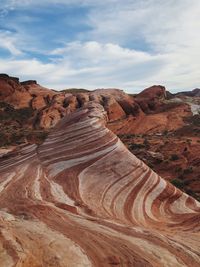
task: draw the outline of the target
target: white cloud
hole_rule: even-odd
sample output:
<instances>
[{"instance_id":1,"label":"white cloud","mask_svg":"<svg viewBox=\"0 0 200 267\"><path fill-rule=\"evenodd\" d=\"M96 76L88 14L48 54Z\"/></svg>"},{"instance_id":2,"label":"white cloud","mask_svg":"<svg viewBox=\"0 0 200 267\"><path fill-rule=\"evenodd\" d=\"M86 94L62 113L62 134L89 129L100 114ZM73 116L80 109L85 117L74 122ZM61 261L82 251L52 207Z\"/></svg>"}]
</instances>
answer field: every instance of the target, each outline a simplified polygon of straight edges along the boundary
<instances>
[{"instance_id":1,"label":"white cloud","mask_svg":"<svg viewBox=\"0 0 200 267\"><path fill-rule=\"evenodd\" d=\"M9 74L19 76L25 79L36 77L43 78L41 77L45 77L50 73L51 73L55 70L55 66L52 64L44 64L41 62L35 59L29 60L23 60L5 59L1 59L0 62L0 72L5 72Z\"/></svg>"},{"instance_id":2,"label":"white cloud","mask_svg":"<svg viewBox=\"0 0 200 267\"><path fill-rule=\"evenodd\" d=\"M23 54L22 53L22 51L16 47L15 43L17 43L17 39L14 35L13 37L12 34L8 31L0 31L0 48L2 48L8 50L11 54L15 56Z\"/></svg>"},{"instance_id":3,"label":"white cloud","mask_svg":"<svg viewBox=\"0 0 200 267\"><path fill-rule=\"evenodd\" d=\"M35 59L31 60L0 60L0 72L6 72L11 74L20 76L23 79L30 79L36 77L41 84L57 89L62 89L68 87L83 87L91 89L106 87L124 87L127 81L139 81L138 77L147 77L152 73L157 73L160 69L160 63L166 59L164 57L159 55L153 56L145 52L140 52L133 50L123 48L118 45L110 43L106 44L102 44L97 42L87 42L83 43L79 42L74 42L67 44L65 48L53 50L51 55L62 55L62 58L57 60L54 59L51 63L45 64ZM147 73L145 68L149 68L152 70ZM128 88L132 88L131 83Z\"/></svg>"},{"instance_id":4,"label":"white cloud","mask_svg":"<svg viewBox=\"0 0 200 267\"><path fill-rule=\"evenodd\" d=\"M99 0L95 1L91 0L52 0L36 1L31 0L13 1L9 0L2 3L2 8L4 11L16 8L56 4L84 6L90 7L87 15L85 19L86 24L92 28L87 32L80 32L77 36L77 41L69 42L62 47L57 47L49 55L47 51L45 56L50 59L54 57L50 63L46 64L36 59L28 60L5 60L0 67L0 71L6 72L7 71L25 78L36 78L39 82L49 86L57 88L70 87L86 87L90 88L101 87L121 87L130 90L142 89L153 84L161 84L165 85L172 90L185 90L192 89L200 86L200 37L199 33L200 25L200 0L170 0L166 1L158 0L139 0L135 1L129 0L122 1L118 0L109 0L105 2ZM19 56L24 47L34 49L25 43L16 46L21 40L22 34L12 36L8 34L1 37L2 41L0 46L9 50L15 56ZM30 40L28 36L23 36L23 39ZM39 51L40 47L35 47L35 51Z\"/></svg>"},{"instance_id":5,"label":"white cloud","mask_svg":"<svg viewBox=\"0 0 200 267\"><path fill-rule=\"evenodd\" d=\"M143 61L147 61L152 59L151 55L145 52L133 50L127 48L123 48L117 44L109 43L104 44L94 41L90 41L83 43L79 42L75 42L67 43L65 47L56 49L50 53L53 55L61 55L65 58L67 58L75 63L78 61L78 64L82 63L83 64L88 64L87 61L96 63L104 61L109 63L110 61L113 63L117 61L120 65L120 60L125 60L132 63L138 63Z\"/></svg>"}]
</instances>

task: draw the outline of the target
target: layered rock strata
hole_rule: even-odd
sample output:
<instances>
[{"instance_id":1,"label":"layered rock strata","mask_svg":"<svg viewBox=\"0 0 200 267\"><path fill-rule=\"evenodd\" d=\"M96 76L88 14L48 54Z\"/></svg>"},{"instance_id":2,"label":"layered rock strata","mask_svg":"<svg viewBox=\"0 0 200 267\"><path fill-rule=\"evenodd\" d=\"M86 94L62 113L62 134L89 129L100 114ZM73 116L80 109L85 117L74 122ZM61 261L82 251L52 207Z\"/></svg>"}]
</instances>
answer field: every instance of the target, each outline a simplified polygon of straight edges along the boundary
<instances>
[{"instance_id":1,"label":"layered rock strata","mask_svg":"<svg viewBox=\"0 0 200 267\"><path fill-rule=\"evenodd\" d=\"M45 142L39 146L29 145L7 155L0 160L0 267L7 267L74 267L94 266L101 267L118 266L191 267L200 267L200 204L195 200L165 181L127 150L121 142L106 126L107 114L101 105L89 102L85 107L63 118L50 133Z\"/></svg>"}]
</instances>

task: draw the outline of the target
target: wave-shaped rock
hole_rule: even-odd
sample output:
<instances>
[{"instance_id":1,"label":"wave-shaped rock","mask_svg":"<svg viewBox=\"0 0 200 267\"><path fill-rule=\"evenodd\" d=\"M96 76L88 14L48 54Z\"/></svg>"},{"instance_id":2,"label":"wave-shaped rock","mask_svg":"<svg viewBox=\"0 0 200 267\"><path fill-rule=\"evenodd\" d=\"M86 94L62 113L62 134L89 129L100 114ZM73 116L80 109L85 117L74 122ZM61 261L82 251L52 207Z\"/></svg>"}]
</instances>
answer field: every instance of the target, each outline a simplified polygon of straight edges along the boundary
<instances>
[{"instance_id":1,"label":"wave-shaped rock","mask_svg":"<svg viewBox=\"0 0 200 267\"><path fill-rule=\"evenodd\" d=\"M96 266L100 267L113 266L134 266L138 267L147 266L196 267L200 266L200 204L195 200L165 181L127 150L121 142L106 126L107 114L101 105L89 102L85 107L63 118L50 133L45 142L39 146L33 145L25 146L0 160L0 267L64 267L68 266L73 267Z\"/></svg>"}]
</instances>

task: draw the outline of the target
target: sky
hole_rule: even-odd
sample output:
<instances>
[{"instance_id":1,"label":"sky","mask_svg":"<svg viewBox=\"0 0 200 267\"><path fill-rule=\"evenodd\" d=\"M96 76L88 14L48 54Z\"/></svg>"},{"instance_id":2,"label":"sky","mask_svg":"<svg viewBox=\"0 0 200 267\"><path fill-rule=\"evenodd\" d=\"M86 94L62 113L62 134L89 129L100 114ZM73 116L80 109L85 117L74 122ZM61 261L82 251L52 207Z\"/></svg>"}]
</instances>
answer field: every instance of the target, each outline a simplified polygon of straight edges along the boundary
<instances>
[{"instance_id":1,"label":"sky","mask_svg":"<svg viewBox=\"0 0 200 267\"><path fill-rule=\"evenodd\" d=\"M120 88L130 93L136 93L147 87L156 84L163 85L172 92L188 90L200 87L200 0L111 0L0 0L0 72L19 77L22 80L34 79L43 86L59 90L69 88L85 88L89 89L102 88Z\"/></svg>"}]
</instances>

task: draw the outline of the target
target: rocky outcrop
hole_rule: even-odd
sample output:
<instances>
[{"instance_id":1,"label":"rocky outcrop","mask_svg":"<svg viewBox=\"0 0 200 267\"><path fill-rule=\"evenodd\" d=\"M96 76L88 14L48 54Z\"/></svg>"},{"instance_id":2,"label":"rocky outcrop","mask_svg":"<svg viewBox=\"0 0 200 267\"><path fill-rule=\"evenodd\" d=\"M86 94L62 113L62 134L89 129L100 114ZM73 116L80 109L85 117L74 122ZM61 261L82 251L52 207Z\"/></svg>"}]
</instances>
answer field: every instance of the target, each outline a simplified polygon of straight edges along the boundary
<instances>
[{"instance_id":1,"label":"rocky outcrop","mask_svg":"<svg viewBox=\"0 0 200 267\"><path fill-rule=\"evenodd\" d=\"M169 94L166 93L165 87L161 86L151 86L135 96L129 95L118 89L98 89L93 91L89 91L80 89L72 89L59 92L47 89L41 86L34 80L21 82L16 78L14 78L4 74L0 76L0 100L11 105L16 109L26 108L28 107L33 110L33 118L29 121L32 123L29 128L42 129L48 129L52 127L65 115L75 111L78 108L86 106L90 100L103 106L106 111L110 123L109 128L116 133L153 133L158 131L175 130L181 127L185 124L184 117L191 115L191 108L189 104L181 100L177 103L165 103L169 100ZM174 98L172 94L170 98Z\"/></svg>"},{"instance_id":2,"label":"rocky outcrop","mask_svg":"<svg viewBox=\"0 0 200 267\"><path fill-rule=\"evenodd\" d=\"M27 107L29 102L31 98L30 94L27 92L26 91L24 87L20 85L19 80L18 78L12 77L7 76L9 75L1 74L0 77L0 101L2 101L11 104L16 107L21 108Z\"/></svg>"},{"instance_id":3,"label":"rocky outcrop","mask_svg":"<svg viewBox=\"0 0 200 267\"><path fill-rule=\"evenodd\" d=\"M0 79L8 81L12 81L18 84L19 84L19 78L10 76L6 74L2 73L0 73Z\"/></svg>"},{"instance_id":4,"label":"rocky outcrop","mask_svg":"<svg viewBox=\"0 0 200 267\"><path fill-rule=\"evenodd\" d=\"M16 109L30 107L35 111L35 118L33 121L38 122L33 126L36 127L47 128L52 127L66 114L68 114L78 108L83 107L88 104L89 101L93 101L102 105L107 112L110 121L116 121L125 118L130 115L136 116L141 111L138 105L133 98L124 93L122 90L116 89L100 89L92 91L69 90L69 94L67 90L60 92L55 92L57 91L47 89L37 84L36 80L31 80L19 83L19 79L11 77L3 73L0 77L0 100L11 105Z\"/></svg>"},{"instance_id":5,"label":"rocky outcrop","mask_svg":"<svg viewBox=\"0 0 200 267\"><path fill-rule=\"evenodd\" d=\"M38 114L40 123L40 127L45 128L49 128L50 124L45 121L51 121L52 114L55 110L57 120L54 121L57 122L66 114L73 112L78 108L86 106L90 101L97 103L102 105L106 111L110 122L118 121L124 119L130 115L133 116L137 116L142 112L138 104L134 101L133 97L126 94L122 91L118 89L100 89L89 92L81 93L80 92L68 93L65 92L55 95L52 99L50 106L45 108Z\"/></svg>"},{"instance_id":6,"label":"rocky outcrop","mask_svg":"<svg viewBox=\"0 0 200 267\"><path fill-rule=\"evenodd\" d=\"M8 76L8 75L4 74L0 74L0 101L5 102L13 106L13 107L17 109L30 107L34 109L39 109L47 105L46 104L45 98L51 98L56 94L54 91L44 88L39 85L38 85L36 81L30 81L22 82L20 83L18 78ZM33 102L33 107L32 105Z\"/></svg>"},{"instance_id":7,"label":"rocky outcrop","mask_svg":"<svg viewBox=\"0 0 200 267\"><path fill-rule=\"evenodd\" d=\"M29 85L37 85L37 81L35 80L29 80L25 81L19 83L24 86Z\"/></svg>"},{"instance_id":8,"label":"rocky outcrop","mask_svg":"<svg viewBox=\"0 0 200 267\"><path fill-rule=\"evenodd\" d=\"M34 145L25 146L0 159L0 266L5 267L17 266L24 267L38 266L43 267L90 266L107 267L111 266L160 267L174 266L179 267L198 267L200 263L199 253L200 249L200 203L199 203L164 180L128 151L118 138L106 127L107 115L101 104L90 102L84 107L65 117L55 126L44 143L38 146Z\"/></svg>"},{"instance_id":9,"label":"rocky outcrop","mask_svg":"<svg viewBox=\"0 0 200 267\"><path fill-rule=\"evenodd\" d=\"M136 101L140 106L142 110L146 113L148 113L155 112L156 110L160 105L162 100L166 98L166 91L165 87L158 85L159 86L154 85L154 86L148 88L144 90L140 93L136 95L135 99Z\"/></svg>"},{"instance_id":10,"label":"rocky outcrop","mask_svg":"<svg viewBox=\"0 0 200 267\"><path fill-rule=\"evenodd\" d=\"M183 103L180 105L176 105L172 108L166 107L163 111L160 107L157 111L153 113L147 114L140 112L139 116L130 116L123 120L113 122L108 124L109 129L110 129L117 134L141 134L162 133L165 131L174 131L184 126L185 124L184 118L185 118L191 115L191 109L188 104ZM161 109L161 111L158 110Z\"/></svg>"},{"instance_id":11,"label":"rocky outcrop","mask_svg":"<svg viewBox=\"0 0 200 267\"><path fill-rule=\"evenodd\" d=\"M136 98L145 98L150 100L157 99L164 99L166 96L166 90L164 86L159 85L155 85L150 87L149 87L145 89L141 92L138 94L137 94Z\"/></svg>"}]
</instances>

